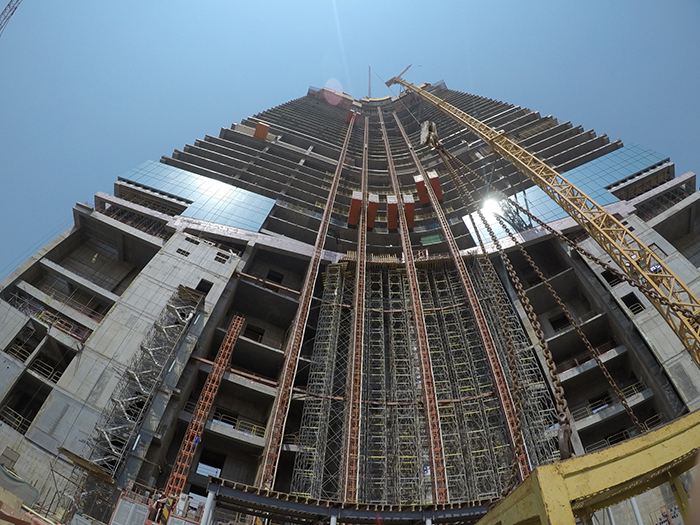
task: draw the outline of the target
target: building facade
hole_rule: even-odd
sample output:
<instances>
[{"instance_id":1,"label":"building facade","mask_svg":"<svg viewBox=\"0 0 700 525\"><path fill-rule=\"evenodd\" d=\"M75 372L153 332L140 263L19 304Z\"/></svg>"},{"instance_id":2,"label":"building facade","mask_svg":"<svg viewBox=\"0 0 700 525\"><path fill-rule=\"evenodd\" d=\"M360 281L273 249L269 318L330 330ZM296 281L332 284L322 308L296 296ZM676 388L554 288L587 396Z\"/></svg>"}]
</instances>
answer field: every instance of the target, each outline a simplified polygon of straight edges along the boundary
<instances>
[{"instance_id":1,"label":"building facade","mask_svg":"<svg viewBox=\"0 0 700 525\"><path fill-rule=\"evenodd\" d=\"M408 91L395 98L355 100L345 94L311 88L306 96L270 109L123 174L115 183L113 195L97 193L93 205L75 204L73 225L0 283L0 439L3 464L36 489L35 506L51 512L70 507L70 487L84 488L95 468L124 487L132 480L150 487L164 487L217 353L235 314L245 319L196 451L184 492L205 498L208 475L313 498L378 504L485 503L496 499L530 469L559 459L560 400L547 365L547 346L568 407L572 451L578 455L605 448L700 407L700 369L646 297L613 269L610 257L540 190L478 138ZM676 176L673 163L665 156L511 104L454 91L439 83L425 88L508 136L551 166L621 220L698 294L700 239L696 230L697 193L694 173ZM420 144L421 122L434 122L454 169L435 150Z\"/></svg>"}]
</instances>

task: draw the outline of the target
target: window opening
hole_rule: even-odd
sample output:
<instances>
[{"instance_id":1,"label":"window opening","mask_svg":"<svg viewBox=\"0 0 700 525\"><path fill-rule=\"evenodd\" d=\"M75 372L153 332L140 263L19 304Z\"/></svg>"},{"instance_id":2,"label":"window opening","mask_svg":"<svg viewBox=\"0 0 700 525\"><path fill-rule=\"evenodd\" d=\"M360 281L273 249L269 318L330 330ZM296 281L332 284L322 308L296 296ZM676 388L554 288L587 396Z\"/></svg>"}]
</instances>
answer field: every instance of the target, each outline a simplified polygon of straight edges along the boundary
<instances>
[{"instance_id":1,"label":"window opening","mask_svg":"<svg viewBox=\"0 0 700 525\"><path fill-rule=\"evenodd\" d=\"M217 262L221 263L225 263L229 260L230 256L224 253L220 252L218 252L214 260Z\"/></svg>"},{"instance_id":2,"label":"window opening","mask_svg":"<svg viewBox=\"0 0 700 525\"><path fill-rule=\"evenodd\" d=\"M635 315L639 313L645 309L641 302L637 297L634 292L633 292L621 298L624 303L633 314Z\"/></svg>"},{"instance_id":3,"label":"window opening","mask_svg":"<svg viewBox=\"0 0 700 525\"><path fill-rule=\"evenodd\" d=\"M257 327L253 325L248 324L243 334L243 336L256 342L261 342L265 331L263 328Z\"/></svg>"},{"instance_id":4,"label":"window opening","mask_svg":"<svg viewBox=\"0 0 700 525\"><path fill-rule=\"evenodd\" d=\"M622 281L617 275L612 272L608 270L604 270L601 275L611 287L613 287L622 282Z\"/></svg>"},{"instance_id":5,"label":"window opening","mask_svg":"<svg viewBox=\"0 0 700 525\"><path fill-rule=\"evenodd\" d=\"M0 420L22 434L26 434L30 426L46 400L52 389L39 379L25 372L20 378L7 395L0 408Z\"/></svg>"},{"instance_id":6,"label":"window opening","mask_svg":"<svg viewBox=\"0 0 700 525\"><path fill-rule=\"evenodd\" d=\"M46 344L42 346L39 352L29 365L29 369L33 371L52 382L57 383L71 362L76 353L75 351L54 340L49 338Z\"/></svg>"},{"instance_id":7,"label":"window opening","mask_svg":"<svg viewBox=\"0 0 700 525\"><path fill-rule=\"evenodd\" d=\"M220 477L226 459L226 455L217 453L203 448L196 470L196 473L205 476L211 476Z\"/></svg>"},{"instance_id":8,"label":"window opening","mask_svg":"<svg viewBox=\"0 0 700 525\"><path fill-rule=\"evenodd\" d=\"M550 323L555 332L559 332L567 328L572 325L569 320L564 313L554 317L550 319Z\"/></svg>"},{"instance_id":9,"label":"window opening","mask_svg":"<svg viewBox=\"0 0 700 525\"><path fill-rule=\"evenodd\" d=\"M179 247L176 251L177 253L186 257L188 257L190 254L191 253L187 251L180 248Z\"/></svg>"},{"instance_id":10,"label":"window opening","mask_svg":"<svg viewBox=\"0 0 700 525\"><path fill-rule=\"evenodd\" d=\"M5 348L5 352L24 362L28 359L40 343L42 336L36 333L33 323L30 321L22 328L9 345Z\"/></svg>"},{"instance_id":11,"label":"window opening","mask_svg":"<svg viewBox=\"0 0 700 525\"><path fill-rule=\"evenodd\" d=\"M268 272L267 276L267 280L280 285L282 284L284 278L284 274L274 270L270 269Z\"/></svg>"}]
</instances>

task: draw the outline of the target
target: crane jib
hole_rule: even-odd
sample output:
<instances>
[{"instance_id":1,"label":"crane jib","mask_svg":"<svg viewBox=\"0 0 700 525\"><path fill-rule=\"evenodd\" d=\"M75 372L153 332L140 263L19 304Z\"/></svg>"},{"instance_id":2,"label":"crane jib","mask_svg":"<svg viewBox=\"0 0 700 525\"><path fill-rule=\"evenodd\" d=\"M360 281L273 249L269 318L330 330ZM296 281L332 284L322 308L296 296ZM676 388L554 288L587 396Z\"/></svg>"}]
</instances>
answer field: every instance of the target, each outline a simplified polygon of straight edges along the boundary
<instances>
[{"instance_id":1,"label":"crane jib","mask_svg":"<svg viewBox=\"0 0 700 525\"><path fill-rule=\"evenodd\" d=\"M415 86L401 78L402 74L387 81L387 85L399 84L435 106L474 133L490 146L494 152L510 162L561 206L571 217L579 223L627 275L638 282L639 288L662 315L690 353L696 363L700 366L700 301L695 295L653 251L634 235L622 223L555 170L508 138L505 133L497 131L419 86Z\"/></svg>"}]
</instances>

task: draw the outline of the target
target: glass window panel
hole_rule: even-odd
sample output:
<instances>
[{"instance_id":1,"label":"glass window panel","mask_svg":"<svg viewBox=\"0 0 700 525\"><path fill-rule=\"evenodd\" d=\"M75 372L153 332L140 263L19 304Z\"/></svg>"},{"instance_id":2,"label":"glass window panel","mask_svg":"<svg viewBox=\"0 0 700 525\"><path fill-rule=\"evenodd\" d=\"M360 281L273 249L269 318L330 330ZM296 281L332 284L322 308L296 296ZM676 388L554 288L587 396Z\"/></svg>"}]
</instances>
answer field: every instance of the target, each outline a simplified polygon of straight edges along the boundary
<instances>
[{"instance_id":1,"label":"glass window panel","mask_svg":"<svg viewBox=\"0 0 700 525\"><path fill-rule=\"evenodd\" d=\"M188 217L204 220L255 231L259 230L274 204L275 200L227 184L223 182L153 161L147 161L126 173L120 178L193 202L182 215Z\"/></svg>"},{"instance_id":2,"label":"glass window panel","mask_svg":"<svg viewBox=\"0 0 700 525\"><path fill-rule=\"evenodd\" d=\"M669 160L666 156L633 143L561 174L569 181L600 205L610 204L619 200L604 187L609 186L647 169L654 165ZM515 200L543 221L550 222L566 217L567 213L563 210L539 187L533 186L515 195ZM485 213L486 218L499 239L506 235L492 214ZM479 232L485 240L490 241L487 231L476 214L473 214ZM475 233L470 220L465 216L464 221L473 237ZM520 216L526 224L530 224L529 218Z\"/></svg>"}]
</instances>

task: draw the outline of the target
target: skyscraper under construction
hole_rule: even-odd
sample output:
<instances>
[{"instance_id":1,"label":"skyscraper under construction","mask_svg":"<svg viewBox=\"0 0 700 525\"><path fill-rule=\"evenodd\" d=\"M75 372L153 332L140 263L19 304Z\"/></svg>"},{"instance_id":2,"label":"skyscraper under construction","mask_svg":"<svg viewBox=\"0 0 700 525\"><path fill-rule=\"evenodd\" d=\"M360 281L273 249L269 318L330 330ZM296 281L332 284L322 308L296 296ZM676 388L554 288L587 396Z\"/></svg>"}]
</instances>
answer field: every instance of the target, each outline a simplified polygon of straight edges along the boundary
<instances>
[{"instance_id":1,"label":"skyscraper under construction","mask_svg":"<svg viewBox=\"0 0 700 525\"><path fill-rule=\"evenodd\" d=\"M55 516L76 510L106 522L109 496L93 487L113 481L120 487L145 486L204 500L217 485L216 509L206 518L218 522L245 521L256 509L220 491L248 486L291 498L390 508L463 508L456 521L476 521L488 504L512 492L536 467L604 449L667 424L700 406L700 372L676 319L693 306L671 307L675 299L648 293L648 281L668 271L695 290L700 282L700 236L696 230L695 173L676 175L669 157L512 104L454 91L439 83L406 90L396 97L359 99L324 88L266 111L125 173L115 182L113 195L97 193L92 206L78 202L73 210L75 224L0 283L0 462L26 482L27 504ZM635 275L587 229L590 217L575 217L495 145L428 100L430 95L441 99L545 163L597 203L650 251L649 274Z\"/></svg>"}]
</instances>

